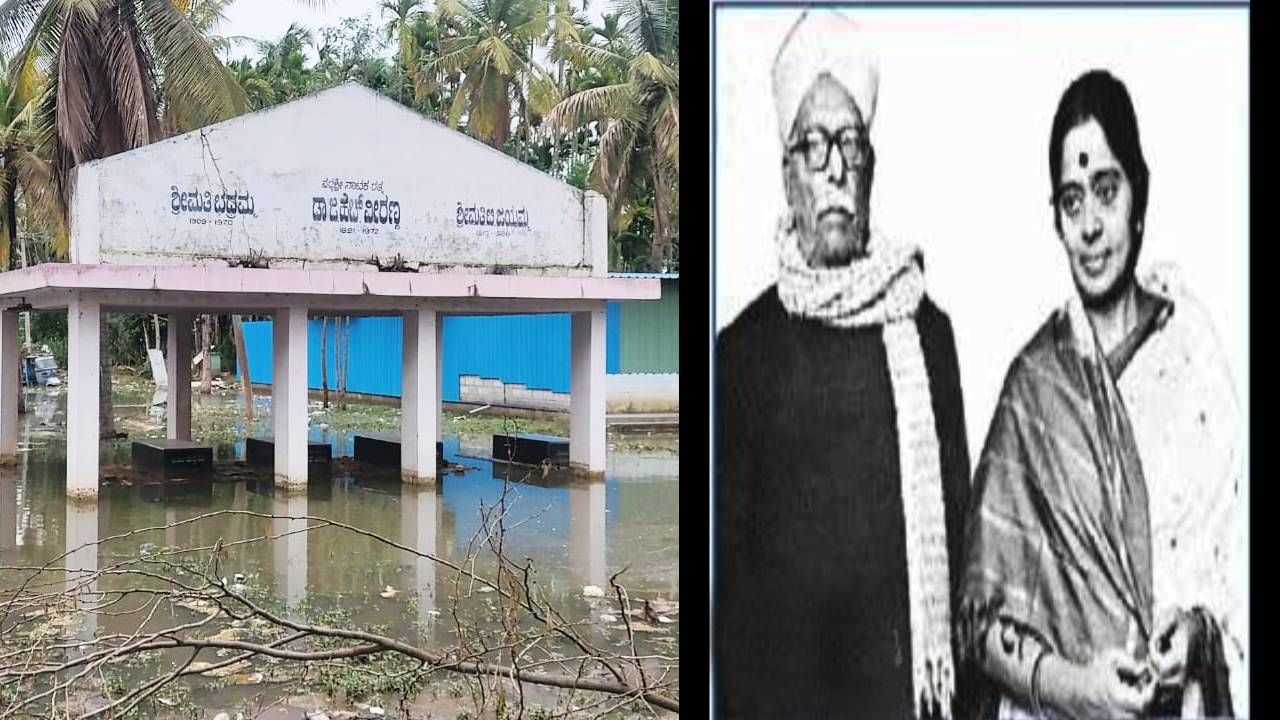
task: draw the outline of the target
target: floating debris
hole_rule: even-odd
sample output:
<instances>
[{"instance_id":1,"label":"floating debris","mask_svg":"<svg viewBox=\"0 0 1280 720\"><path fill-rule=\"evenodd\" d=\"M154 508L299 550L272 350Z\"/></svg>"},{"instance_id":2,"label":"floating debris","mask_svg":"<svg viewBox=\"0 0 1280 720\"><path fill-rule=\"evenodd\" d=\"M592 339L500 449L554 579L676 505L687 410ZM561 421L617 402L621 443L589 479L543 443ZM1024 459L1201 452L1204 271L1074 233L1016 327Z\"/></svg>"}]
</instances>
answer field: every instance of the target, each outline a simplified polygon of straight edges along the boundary
<instances>
[{"instance_id":1,"label":"floating debris","mask_svg":"<svg viewBox=\"0 0 1280 720\"><path fill-rule=\"evenodd\" d=\"M606 596L604 590L597 586L591 585L583 586L582 595L586 598L602 598Z\"/></svg>"},{"instance_id":2,"label":"floating debris","mask_svg":"<svg viewBox=\"0 0 1280 720\"><path fill-rule=\"evenodd\" d=\"M635 621L630 624L630 627L633 632L648 633L666 633L671 631L664 628L657 627L644 622ZM626 630L626 625L619 624L619 625L610 626L614 629Z\"/></svg>"},{"instance_id":3,"label":"floating debris","mask_svg":"<svg viewBox=\"0 0 1280 720\"><path fill-rule=\"evenodd\" d=\"M379 593L381 597L390 599L396 597L400 592L394 588L390 585L387 585L383 591Z\"/></svg>"}]
</instances>

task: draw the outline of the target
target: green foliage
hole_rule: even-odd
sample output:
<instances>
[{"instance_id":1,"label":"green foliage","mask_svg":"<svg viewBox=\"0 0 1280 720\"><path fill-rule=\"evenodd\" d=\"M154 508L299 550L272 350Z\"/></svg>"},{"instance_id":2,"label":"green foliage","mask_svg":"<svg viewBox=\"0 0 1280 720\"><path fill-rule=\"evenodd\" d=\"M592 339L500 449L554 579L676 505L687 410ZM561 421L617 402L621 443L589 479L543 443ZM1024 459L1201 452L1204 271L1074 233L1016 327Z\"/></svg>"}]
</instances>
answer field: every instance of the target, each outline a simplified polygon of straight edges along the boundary
<instances>
[{"instance_id":1,"label":"green foliage","mask_svg":"<svg viewBox=\"0 0 1280 720\"><path fill-rule=\"evenodd\" d=\"M67 313L58 311L31 312L31 326L32 342L36 345L48 345L51 351L57 360L60 367L66 367L67 359Z\"/></svg>"},{"instance_id":2,"label":"green foliage","mask_svg":"<svg viewBox=\"0 0 1280 720\"><path fill-rule=\"evenodd\" d=\"M147 348L144 342L144 332L149 332L152 316L142 314L131 313L127 314L111 314L107 316L107 336L103 339L107 344L113 364L121 364L149 368L147 357ZM152 338L150 343L154 346L156 339ZM149 329L144 331L144 326Z\"/></svg>"},{"instance_id":3,"label":"green foliage","mask_svg":"<svg viewBox=\"0 0 1280 720\"><path fill-rule=\"evenodd\" d=\"M216 34L234 0L119 0L137 12L103 14L96 3L24 0L0 15L28 18L0 29L14 51L0 83L0 126L7 128L0 146L0 266L17 240L4 234L17 227L29 265L66 255L66 203L71 169L76 163L122 151L250 110L271 107L344 82L360 82L437 121L448 123L578 188L599 190L609 199L613 270L678 262L678 5L672 0L619 0L600 26L592 26L576 0L381 0L377 17L348 18L315 32L296 23L276 39L258 40L249 55L219 64L235 39ZM111 339L122 358L146 359L132 325L117 323L118 336ZM141 68L121 64L130 53L106 52L101 37L127 37L146 61ZM64 60L91 69L85 73L60 72ZM648 243L648 262L636 243Z\"/></svg>"}]
</instances>

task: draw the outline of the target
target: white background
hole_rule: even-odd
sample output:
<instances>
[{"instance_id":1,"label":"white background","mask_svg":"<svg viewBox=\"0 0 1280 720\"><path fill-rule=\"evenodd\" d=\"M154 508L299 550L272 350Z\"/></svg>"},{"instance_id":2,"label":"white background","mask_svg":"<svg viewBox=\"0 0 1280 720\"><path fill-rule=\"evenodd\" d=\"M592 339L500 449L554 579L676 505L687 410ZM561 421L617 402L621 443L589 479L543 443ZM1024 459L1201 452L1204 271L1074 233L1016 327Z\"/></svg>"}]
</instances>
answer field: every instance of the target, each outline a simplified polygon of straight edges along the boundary
<instances>
[{"instance_id":1,"label":"white background","mask_svg":"<svg viewBox=\"0 0 1280 720\"><path fill-rule=\"evenodd\" d=\"M971 458L977 460L1008 363L1052 310L1074 292L1049 208L1048 137L1057 102L1070 82L1089 68L1107 68L1127 85L1136 109L1143 148L1151 173L1151 191L1140 270L1157 262L1175 262L1188 286L1208 308L1231 363L1242 408L1248 413L1248 143L1248 11L1243 9L920 9L852 7L844 10L879 48L881 81L872 137L877 157L871 221L888 235L923 247L928 292L950 317L956 334ZM783 206L780 146L771 90L771 66L782 38L799 15L799 9L734 7L716 9L713 55L715 64L714 325L717 333L776 279L773 230ZM1247 576L1247 557L1236 568Z\"/></svg>"},{"instance_id":2,"label":"white background","mask_svg":"<svg viewBox=\"0 0 1280 720\"><path fill-rule=\"evenodd\" d=\"M1248 399L1248 15L1244 10L1106 9L1093 10L845 8L878 47L882 77L872 136L878 158L872 194L872 223L893 238L918 244L924 252L928 292L953 321L962 378L971 457L977 458L1009 362L1051 311L1074 291L1052 222L1047 147L1053 112L1066 85L1089 68L1107 68L1128 86L1137 113L1142 144L1151 172L1151 192L1140 268L1162 261L1176 263L1190 289L1206 304L1226 348L1243 405ZM784 204L777 122L770 86L772 58L800 10L733 7L717 9L715 54L715 326L717 333L777 278L773 232Z\"/></svg>"}]
</instances>

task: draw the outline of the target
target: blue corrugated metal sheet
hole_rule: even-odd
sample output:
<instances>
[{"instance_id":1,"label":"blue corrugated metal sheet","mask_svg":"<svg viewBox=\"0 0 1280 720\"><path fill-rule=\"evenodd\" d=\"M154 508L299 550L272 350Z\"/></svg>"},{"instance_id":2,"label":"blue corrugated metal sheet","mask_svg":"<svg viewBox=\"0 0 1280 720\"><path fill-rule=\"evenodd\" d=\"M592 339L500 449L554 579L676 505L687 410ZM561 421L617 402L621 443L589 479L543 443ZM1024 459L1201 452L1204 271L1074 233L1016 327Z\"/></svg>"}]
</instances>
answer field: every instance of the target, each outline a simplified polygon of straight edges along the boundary
<instances>
[{"instance_id":1,"label":"blue corrugated metal sheet","mask_svg":"<svg viewBox=\"0 0 1280 720\"><path fill-rule=\"evenodd\" d=\"M522 383L531 388L569 392L570 318L566 313L541 315L464 316L444 317L443 400L455 403L459 398L459 377L464 374L501 379L508 383ZM351 319L350 358L347 388L353 392L399 397L401 390L402 319L398 317L366 317ZM272 383L272 321L244 322L244 332L252 383ZM620 362L619 305L609 302L606 312L606 372L617 372ZM311 319L308 330L308 387L321 388L320 356L321 320ZM337 331L331 319L325 341L329 388L337 388L336 362Z\"/></svg>"},{"instance_id":2,"label":"blue corrugated metal sheet","mask_svg":"<svg viewBox=\"0 0 1280 720\"><path fill-rule=\"evenodd\" d=\"M402 320L397 317L352 318L350 329L351 357L347 380L347 389L352 392L396 396L400 394L400 358L402 343ZM272 321L255 321L243 323L251 382L270 384L273 379L272 354ZM311 319L308 324L308 386L315 389L322 388L320 361L321 335L321 319ZM338 386L336 369L337 330L334 322L329 321L325 346L328 365L328 385L332 390Z\"/></svg>"},{"instance_id":3,"label":"blue corrugated metal sheet","mask_svg":"<svg viewBox=\"0 0 1280 720\"><path fill-rule=\"evenodd\" d=\"M569 392L570 318L568 314L551 314L445 318L444 357L443 370L445 385L443 392L445 400L456 401L458 390L457 378L464 374L501 379L509 383L523 383L529 387L560 392Z\"/></svg>"}]
</instances>

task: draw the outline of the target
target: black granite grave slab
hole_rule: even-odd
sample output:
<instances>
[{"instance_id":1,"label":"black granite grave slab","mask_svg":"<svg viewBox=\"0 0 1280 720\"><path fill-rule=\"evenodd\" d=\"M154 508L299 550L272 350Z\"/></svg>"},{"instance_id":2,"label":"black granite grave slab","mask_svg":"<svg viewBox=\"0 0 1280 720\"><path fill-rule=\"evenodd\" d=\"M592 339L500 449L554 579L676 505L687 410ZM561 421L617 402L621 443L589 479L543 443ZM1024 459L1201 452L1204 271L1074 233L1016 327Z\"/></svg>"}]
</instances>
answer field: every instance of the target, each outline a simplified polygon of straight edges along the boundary
<instances>
[{"instance_id":1,"label":"black granite grave slab","mask_svg":"<svg viewBox=\"0 0 1280 720\"><path fill-rule=\"evenodd\" d=\"M353 453L356 460L386 467L401 468L401 440L399 434L393 433L365 433L355 435ZM443 449L443 443L438 441L436 445L437 466L444 464Z\"/></svg>"},{"instance_id":2,"label":"black granite grave slab","mask_svg":"<svg viewBox=\"0 0 1280 720\"><path fill-rule=\"evenodd\" d=\"M189 474L204 474L211 473L213 468L213 451L212 446L184 440L153 438L132 441L132 463L135 469L142 471L160 473L166 476Z\"/></svg>"},{"instance_id":3,"label":"black granite grave slab","mask_svg":"<svg viewBox=\"0 0 1280 720\"><path fill-rule=\"evenodd\" d=\"M274 440L270 438L262 438L248 437L246 441L246 463L253 465L262 465L273 466L275 458L274 447ZM329 443L317 442L309 442L307 449L308 463L332 463L332 448Z\"/></svg>"},{"instance_id":4,"label":"black granite grave slab","mask_svg":"<svg viewBox=\"0 0 1280 720\"><path fill-rule=\"evenodd\" d=\"M553 465L566 465L569 461L569 439L561 437L529 433L512 435L500 434L493 435L492 455L494 460L531 465L537 465L548 459Z\"/></svg>"}]
</instances>

